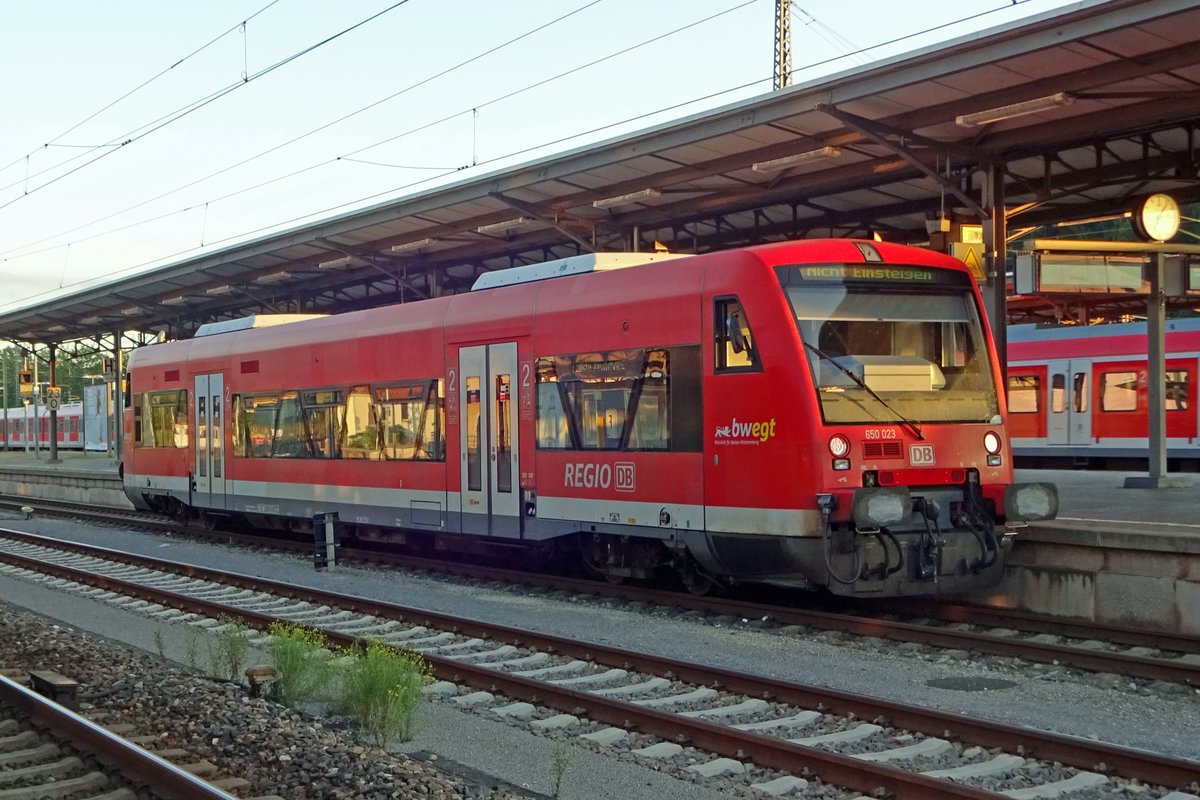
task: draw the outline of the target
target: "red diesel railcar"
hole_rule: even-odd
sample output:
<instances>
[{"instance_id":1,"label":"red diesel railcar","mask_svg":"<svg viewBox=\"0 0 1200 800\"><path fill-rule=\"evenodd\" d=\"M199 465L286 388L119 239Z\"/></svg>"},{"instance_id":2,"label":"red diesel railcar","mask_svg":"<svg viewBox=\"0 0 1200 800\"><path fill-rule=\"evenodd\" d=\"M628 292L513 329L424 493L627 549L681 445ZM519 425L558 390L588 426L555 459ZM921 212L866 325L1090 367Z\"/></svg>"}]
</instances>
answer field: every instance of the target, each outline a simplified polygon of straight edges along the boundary
<instances>
[{"instance_id":1,"label":"red diesel railcar","mask_svg":"<svg viewBox=\"0 0 1200 800\"><path fill-rule=\"evenodd\" d=\"M671 567L696 591L718 583L764 582L875 596L964 592L990 586L1000 578L1007 544L1005 525L1054 515L1058 501L1050 485L1013 485L997 361L980 309L980 296L962 263L943 255L886 243L822 239L699 255L597 254L485 274L468 294L300 321L261 318L215 324L188 340L140 348L129 359L132 404L125 417L125 487L135 505L208 517L233 516L304 529L316 514L337 511L347 536L441 547L501 545L579 554L611 579L642 578Z\"/></svg>"}]
</instances>

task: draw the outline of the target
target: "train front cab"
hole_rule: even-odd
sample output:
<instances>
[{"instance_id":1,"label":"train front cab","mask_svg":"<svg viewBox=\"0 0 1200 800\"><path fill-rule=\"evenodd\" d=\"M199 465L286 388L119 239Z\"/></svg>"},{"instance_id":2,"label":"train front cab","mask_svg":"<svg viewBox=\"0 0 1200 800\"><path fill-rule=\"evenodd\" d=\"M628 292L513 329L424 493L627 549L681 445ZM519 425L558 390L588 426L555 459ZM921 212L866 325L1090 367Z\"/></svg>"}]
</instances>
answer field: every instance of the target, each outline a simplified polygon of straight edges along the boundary
<instances>
[{"instance_id":1,"label":"train front cab","mask_svg":"<svg viewBox=\"0 0 1200 800\"><path fill-rule=\"evenodd\" d=\"M704 567L748 581L796 585L821 585L838 594L878 596L968 592L992 586L1001 578L1007 541L1001 523L1052 517L1058 508L1054 487L1042 484L1014 485L994 354L983 321L978 294L962 266L945 257L905 249L839 241L823 262L787 263L796 253L785 249L758 251L776 276L773 291L714 297L715 374L706 385L706 427L711 434L707 484L707 538L697 555Z\"/></svg>"}]
</instances>

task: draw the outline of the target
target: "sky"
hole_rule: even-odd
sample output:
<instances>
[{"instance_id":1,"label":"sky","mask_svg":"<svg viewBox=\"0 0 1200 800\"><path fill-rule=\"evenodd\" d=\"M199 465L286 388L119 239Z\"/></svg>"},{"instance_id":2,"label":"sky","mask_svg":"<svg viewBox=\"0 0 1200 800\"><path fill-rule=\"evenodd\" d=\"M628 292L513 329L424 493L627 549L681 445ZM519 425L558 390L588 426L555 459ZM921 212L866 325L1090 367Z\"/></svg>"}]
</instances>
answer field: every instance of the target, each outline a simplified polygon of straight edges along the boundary
<instances>
[{"instance_id":1,"label":"sky","mask_svg":"<svg viewBox=\"0 0 1200 800\"><path fill-rule=\"evenodd\" d=\"M772 89L775 0L456 0L174 0L49 0L40 4L0 0L0 247L0 309L10 310L365 206L422 191L767 93ZM793 83L802 83L1029 17L1079 5L1061 0L979 0L920 6L888 0L794 0L791 7Z\"/></svg>"}]
</instances>

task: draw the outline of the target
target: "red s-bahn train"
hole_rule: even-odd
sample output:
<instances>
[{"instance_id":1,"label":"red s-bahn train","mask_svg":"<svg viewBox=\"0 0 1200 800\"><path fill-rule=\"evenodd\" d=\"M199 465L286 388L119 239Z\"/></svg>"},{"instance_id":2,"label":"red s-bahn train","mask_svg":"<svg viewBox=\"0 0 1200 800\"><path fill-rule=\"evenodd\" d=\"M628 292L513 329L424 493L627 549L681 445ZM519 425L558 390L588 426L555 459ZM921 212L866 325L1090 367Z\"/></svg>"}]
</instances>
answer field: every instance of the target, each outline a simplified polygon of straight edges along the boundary
<instances>
[{"instance_id":1,"label":"red s-bahn train","mask_svg":"<svg viewBox=\"0 0 1200 800\"><path fill-rule=\"evenodd\" d=\"M1045 328L1027 325L1008 328L1008 388L1009 424L1014 455L1032 465L1146 468L1148 453L1149 408L1146 322ZM1173 469L1195 470L1200 467L1196 397L1197 365L1200 354L1200 318L1168 319L1165 324L1166 357L1164 394L1168 464Z\"/></svg>"},{"instance_id":2,"label":"red s-bahn train","mask_svg":"<svg viewBox=\"0 0 1200 800\"><path fill-rule=\"evenodd\" d=\"M0 445L13 449L37 448L48 449L50 444L50 427L49 410L44 407L18 406L0 411L3 417L0 421ZM64 403L57 413L57 447L68 449L82 449L84 444L82 435L83 403Z\"/></svg>"},{"instance_id":3,"label":"red s-bahn train","mask_svg":"<svg viewBox=\"0 0 1200 800\"><path fill-rule=\"evenodd\" d=\"M974 283L961 262L940 254L888 243L815 239L700 255L598 254L484 274L468 294L281 324L269 317L215 324L188 340L138 348L128 360L132 403L124 418L126 492L137 506L209 517L241 517L310 532L314 514L337 511L346 536L436 548L526 547L537 553L573 554L610 579L645 578L671 569L696 591L729 582L763 582L871 596L959 593L993 585L1000 577L1011 531L1022 521L1053 516L1058 502L1052 485L1013 483L1000 375Z\"/></svg>"}]
</instances>

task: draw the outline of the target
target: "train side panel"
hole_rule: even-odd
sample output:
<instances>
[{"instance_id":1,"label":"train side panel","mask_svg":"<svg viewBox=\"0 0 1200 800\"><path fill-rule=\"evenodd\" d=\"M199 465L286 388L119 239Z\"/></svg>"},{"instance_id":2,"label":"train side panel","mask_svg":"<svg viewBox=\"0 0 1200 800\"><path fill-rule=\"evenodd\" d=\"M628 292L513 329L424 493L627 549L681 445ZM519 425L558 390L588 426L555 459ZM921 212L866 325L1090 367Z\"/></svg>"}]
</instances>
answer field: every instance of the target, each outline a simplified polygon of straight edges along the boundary
<instances>
[{"instance_id":1,"label":"train side panel","mask_svg":"<svg viewBox=\"0 0 1200 800\"><path fill-rule=\"evenodd\" d=\"M1008 395L1026 409L1012 416L1014 453L1027 464L1109 466L1135 468L1148 457L1149 397L1146 328L1144 322L1083 327L1064 327L1039 330L1020 325L1010 333ZM1195 402L1200 363L1200 319L1174 319L1166 321L1166 371L1164 391L1168 457L1173 468L1196 469L1200 464L1199 422Z\"/></svg>"}]
</instances>

